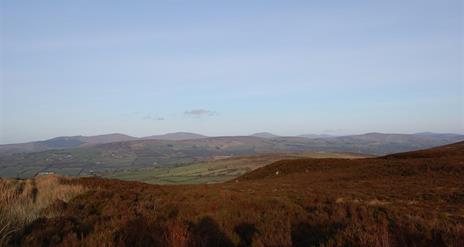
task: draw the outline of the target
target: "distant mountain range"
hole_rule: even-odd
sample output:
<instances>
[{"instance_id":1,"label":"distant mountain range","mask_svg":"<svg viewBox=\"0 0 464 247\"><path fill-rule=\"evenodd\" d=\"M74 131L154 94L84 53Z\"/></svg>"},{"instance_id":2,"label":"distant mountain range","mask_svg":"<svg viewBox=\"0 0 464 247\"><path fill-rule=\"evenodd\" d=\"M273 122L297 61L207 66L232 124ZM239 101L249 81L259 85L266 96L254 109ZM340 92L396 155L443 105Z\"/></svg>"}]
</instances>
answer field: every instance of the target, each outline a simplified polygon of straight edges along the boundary
<instances>
[{"instance_id":1,"label":"distant mountain range","mask_svg":"<svg viewBox=\"0 0 464 247\"><path fill-rule=\"evenodd\" d=\"M68 136L58 137L42 141L14 144L10 144L0 145L0 155L19 153L23 153L38 152L52 150L86 147L108 143L141 140L159 140L176 141L195 140L209 138L214 138L199 134L187 132L176 132L160 135L156 135L139 138L117 133L92 136ZM277 139L298 140L299 138L308 139L316 139L318 143L337 143L341 141L353 145L369 142L390 143L402 144L407 143L407 146L412 145L419 145L425 143L432 143L439 141L438 145L450 143L464 139L464 135L448 133L440 133L424 132L413 134L397 134L369 133L360 135L340 136L334 136L322 134L308 134L296 136L280 136L267 132L258 132L249 136L267 139ZM409 151L401 149L397 151ZM233 136L228 137L233 139Z\"/></svg>"},{"instance_id":2,"label":"distant mountain range","mask_svg":"<svg viewBox=\"0 0 464 247\"><path fill-rule=\"evenodd\" d=\"M125 170L145 168L156 166L180 165L224 157L263 154L315 152L358 153L372 155L380 155L424 149L457 142L464 140L464 135L427 133L413 134L394 134L370 133L359 135L317 138L295 137L281 137L266 133L260 133L250 136L207 137L191 133L174 133L165 135L142 138L137 138L119 134L88 137L79 136L71 137L60 137L34 143L3 145L0 148L4 152L0 157L0 177L10 176L17 177L29 177L39 171L55 171L63 174L74 175L81 175L118 170Z\"/></svg>"},{"instance_id":3,"label":"distant mountain range","mask_svg":"<svg viewBox=\"0 0 464 247\"><path fill-rule=\"evenodd\" d=\"M283 137L278 135L277 135L267 132L261 132L250 135L252 136L269 139L278 138ZM330 135L324 134L303 134L305 135L300 135L296 137L302 137L311 139L322 138L326 138L335 137Z\"/></svg>"}]
</instances>

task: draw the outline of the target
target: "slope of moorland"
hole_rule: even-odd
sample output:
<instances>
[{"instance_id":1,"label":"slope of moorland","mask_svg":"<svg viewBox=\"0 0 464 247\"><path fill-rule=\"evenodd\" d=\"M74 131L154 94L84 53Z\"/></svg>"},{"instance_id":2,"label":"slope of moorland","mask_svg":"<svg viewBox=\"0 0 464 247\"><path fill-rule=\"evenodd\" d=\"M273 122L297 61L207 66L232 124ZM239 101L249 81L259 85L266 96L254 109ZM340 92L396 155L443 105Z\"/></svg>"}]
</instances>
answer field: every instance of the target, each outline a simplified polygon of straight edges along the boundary
<instances>
[{"instance_id":1,"label":"slope of moorland","mask_svg":"<svg viewBox=\"0 0 464 247\"><path fill-rule=\"evenodd\" d=\"M196 184L224 182L232 179L251 171L269 164L276 161L284 159L319 158L342 158L347 159L364 158L369 156L364 155L345 153L309 152L311 153L278 154L256 155L250 156L228 157L221 157L220 159L179 166L173 166L143 169L134 169L127 171L104 174L105 178L113 178L132 181L137 181L154 184Z\"/></svg>"},{"instance_id":2,"label":"slope of moorland","mask_svg":"<svg viewBox=\"0 0 464 247\"><path fill-rule=\"evenodd\" d=\"M174 141L164 140L140 140L100 144L92 145L88 144L75 148L28 153L19 153L0 156L0 177L30 177L41 171L52 171L60 174L78 176L93 174L98 174L123 170L170 166L174 165L195 163L214 159L219 156L238 156L264 154L314 152L343 152L379 155L416 150L452 143L464 139L461 135L431 136L370 133L363 135L314 139L299 137L260 138L251 136L233 137L221 137L194 139Z\"/></svg>"},{"instance_id":3,"label":"slope of moorland","mask_svg":"<svg viewBox=\"0 0 464 247\"><path fill-rule=\"evenodd\" d=\"M464 142L434 149L375 158L349 160L343 159L315 159L283 160L258 169L226 183L210 185L150 185L145 183L96 178L80 178L65 183L84 186L88 191L61 205L59 216L38 219L27 225L22 233L14 236L10 243L22 246L464 246Z\"/></svg>"}]
</instances>

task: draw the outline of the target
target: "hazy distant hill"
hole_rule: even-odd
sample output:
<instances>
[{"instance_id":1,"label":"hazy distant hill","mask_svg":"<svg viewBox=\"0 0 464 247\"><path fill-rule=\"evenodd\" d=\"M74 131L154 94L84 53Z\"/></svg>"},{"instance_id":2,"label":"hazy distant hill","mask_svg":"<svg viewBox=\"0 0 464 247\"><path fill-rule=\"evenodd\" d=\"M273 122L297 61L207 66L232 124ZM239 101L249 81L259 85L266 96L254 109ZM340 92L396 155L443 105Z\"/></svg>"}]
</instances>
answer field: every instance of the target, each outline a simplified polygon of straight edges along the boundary
<instances>
[{"instance_id":1,"label":"hazy distant hill","mask_svg":"<svg viewBox=\"0 0 464 247\"><path fill-rule=\"evenodd\" d=\"M115 142L129 141L138 139L138 138L130 136L124 134L114 133L116 134L111 134L92 136L80 136L82 137L80 139L84 142L88 144L99 144Z\"/></svg>"},{"instance_id":2,"label":"hazy distant hill","mask_svg":"<svg viewBox=\"0 0 464 247\"><path fill-rule=\"evenodd\" d=\"M26 152L37 152L49 150L58 149L74 148L87 145L91 145L108 143L115 142L127 141L136 140L137 138L122 134L115 133L113 134L109 134L93 136L70 136L58 137L50 139L43 141L39 141L26 143L12 144L0 145L0 154L8 154Z\"/></svg>"},{"instance_id":3,"label":"hazy distant hill","mask_svg":"<svg viewBox=\"0 0 464 247\"><path fill-rule=\"evenodd\" d=\"M419 132L421 133L416 133L415 135L428 137L439 138L446 139L458 137L463 136L463 135L456 134L452 133L442 133L424 132Z\"/></svg>"},{"instance_id":4,"label":"hazy distant hill","mask_svg":"<svg viewBox=\"0 0 464 247\"><path fill-rule=\"evenodd\" d=\"M206 136L194 133L184 132L176 132L174 133L169 133L161 135L155 135L142 138L140 139L147 140L189 140L207 138L207 136Z\"/></svg>"},{"instance_id":5,"label":"hazy distant hill","mask_svg":"<svg viewBox=\"0 0 464 247\"><path fill-rule=\"evenodd\" d=\"M56 149L64 148L68 148L77 147L85 144L89 145L90 144L101 144L114 142L118 142L136 140L137 138L122 134L115 133L113 134L109 134L93 136L78 136L62 137L58 137L43 141L39 141L39 143L44 144L50 148L58 148Z\"/></svg>"},{"instance_id":6,"label":"hazy distant hill","mask_svg":"<svg viewBox=\"0 0 464 247\"><path fill-rule=\"evenodd\" d=\"M421 135L423 134L390 134L380 133L372 132L374 133L368 133L359 135L343 136L336 138L345 140L368 141L384 141L401 143L408 142L419 142L432 141L438 139L454 139L458 140L464 137L463 136L454 134L453 135L443 136L439 134Z\"/></svg>"},{"instance_id":7,"label":"hazy distant hill","mask_svg":"<svg viewBox=\"0 0 464 247\"><path fill-rule=\"evenodd\" d=\"M310 139L325 138L329 138L333 137L333 136L325 134L306 134L302 135L299 135L299 137L309 138Z\"/></svg>"},{"instance_id":8,"label":"hazy distant hill","mask_svg":"<svg viewBox=\"0 0 464 247\"><path fill-rule=\"evenodd\" d=\"M258 133L252 134L251 136L263 138L270 139L274 138L278 138L280 136L267 132L260 132Z\"/></svg>"},{"instance_id":9,"label":"hazy distant hill","mask_svg":"<svg viewBox=\"0 0 464 247\"><path fill-rule=\"evenodd\" d=\"M333 138L326 138L312 139L312 141L325 151L341 151L341 150L353 152L380 155L418 150L453 143L464 140L464 135L451 135L447 137L439 136L440 137L428 136L424 136L413 134L396 134L374 133L366 133L368 134L335 137Z\"/></svg>"},{"instance_id":10,"label":"hazy distant hill","mask_svg":"<svg viewBox=\"0 0 464 247\"><path fill-rule=\"evenodd\" d=\"M120 142L138 140L190 140L194 139L207 138L207 136L193 133L183 132L177 132L175 133L170 133L162 135L157 135L139 138L117 133L93 136L68 136L56 137L48 140L25 143L11 144L0 145L0 155L19 153L40 152L42 151L73 148L116 142Z\"/></svg>"},{"instance_id":11,"label":"hazy distant hill","mask_svg":"<svg viewBox=\"0 0 464 247\"><path fill-rule=\"evenodd\" d=\"M315 152L343 152L379 155L418 150L448 144L464 140L464 136L460 135L451 136L445 139L428 136L396 134L369 133L369 134L328 138L311 139L300 137L282 137L269 139L250 136L222 137L215 137L175 141L169 140L139 140L91 145L81 144L75 148L28 153L21 153L0 156L0 176L14 176L25 177L34 175L38 171L48 170L71 175L83 175L98 172L173 165L186 164L223 157L261 154ZM71 141L60 139L59 142Z\"/></svg>"}]
</instances>

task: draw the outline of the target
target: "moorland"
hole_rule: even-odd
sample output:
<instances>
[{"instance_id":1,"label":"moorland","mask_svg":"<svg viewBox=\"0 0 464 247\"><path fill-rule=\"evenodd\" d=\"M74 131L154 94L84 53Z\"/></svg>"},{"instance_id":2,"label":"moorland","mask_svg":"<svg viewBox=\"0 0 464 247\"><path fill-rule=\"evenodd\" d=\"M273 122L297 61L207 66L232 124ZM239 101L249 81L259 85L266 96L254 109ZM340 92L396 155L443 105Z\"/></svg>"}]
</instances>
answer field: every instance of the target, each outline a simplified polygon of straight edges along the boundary
<instances>
[{"instance_id":1,"label":"moorland","mask_svg":"<svg viewBox=\"0 0 464 247\"><path fill-rule=\"evenodd\" d=\"M2 221L0 238L4 245L19 246L464 246L464 141L431 149L362 159L312 158L281 160L254 170L224 183L191 185L154 185L140 182L94 177L70 178L53 175L41 176L31 179L2 179L0 211Z\"/></svg>"}]
</instances>

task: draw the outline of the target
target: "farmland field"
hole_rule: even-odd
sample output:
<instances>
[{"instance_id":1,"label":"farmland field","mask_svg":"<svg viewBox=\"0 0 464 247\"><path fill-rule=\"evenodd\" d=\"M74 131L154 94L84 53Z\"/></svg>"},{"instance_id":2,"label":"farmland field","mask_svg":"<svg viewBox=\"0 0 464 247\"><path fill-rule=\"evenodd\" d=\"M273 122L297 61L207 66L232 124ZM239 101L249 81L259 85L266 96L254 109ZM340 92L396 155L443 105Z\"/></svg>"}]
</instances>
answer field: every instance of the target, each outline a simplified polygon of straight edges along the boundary
<instances>
[{"instance_id":1,"label":"farmland field","mask_svg":"<svg viewBox=\"0 0 464 247\"><path fill-rule=\"evenodd\" d=\"M312 152L311 153L291 154L282 154L247 156L226 158L203 162L196 163L189 165L174 167L166 167L145 169L109 174L104 177L133 181L139 181L154 184L192 184L215 183L227 181L242 175L246 173L276 161L286 159L311 158L344 158L349 159L367 157L362 155L345 153L336 153Z\"/></svg>"}]
</instances>

